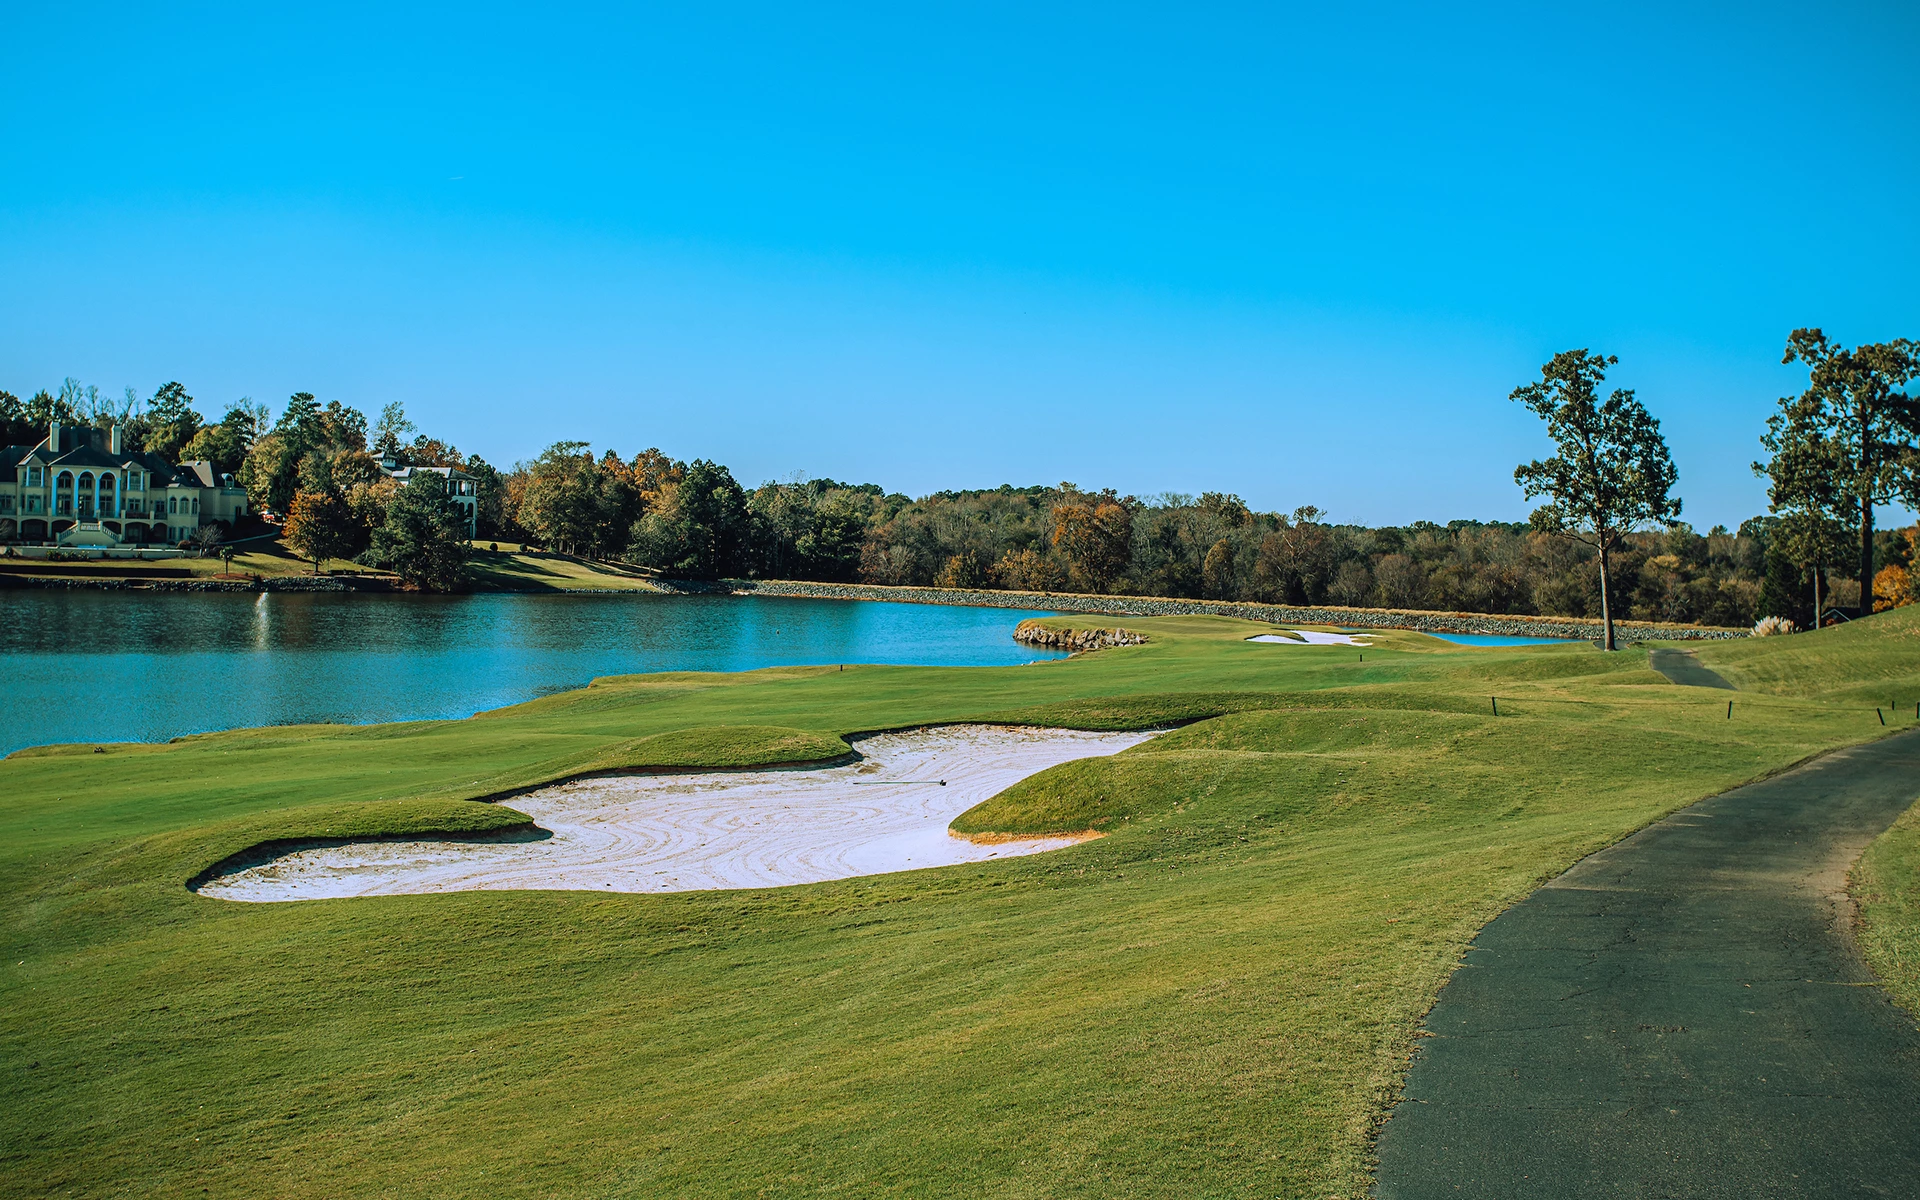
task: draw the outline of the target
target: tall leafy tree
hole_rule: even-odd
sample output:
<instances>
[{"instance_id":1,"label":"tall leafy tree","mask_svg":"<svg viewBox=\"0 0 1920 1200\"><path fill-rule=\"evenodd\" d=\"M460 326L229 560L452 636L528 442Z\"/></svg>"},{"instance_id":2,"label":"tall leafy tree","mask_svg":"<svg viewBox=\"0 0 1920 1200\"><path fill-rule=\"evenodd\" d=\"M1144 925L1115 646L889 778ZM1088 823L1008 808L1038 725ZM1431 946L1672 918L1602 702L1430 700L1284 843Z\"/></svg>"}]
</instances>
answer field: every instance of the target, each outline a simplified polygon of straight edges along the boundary
<instances>
[{"instance_id":1,"label":"tall leafy tree","mask_svg":"<svg viewBox=\"0 0 1920 1200\"><path fill-rule=\"evenodd\" d=\"M1084 494L1069 484L1062 484L1063 498L1051 511L1051 542L1067 559L1074 572L1083 578L1092 591L1107 593L1132 562L1133 508L1132 498L1121 499L1109 489L1097 495Z\"/></svg>"},{"instance_id":2,"label":"tall leafy tree","mask_svg":"<svg viewBox=\"0 0 1920 1200\"><path fill-rule=\"evenodd\" d=\"M311 452L363 452L366 448L364 415L335 401L322 407L311 393L294 393L271 432L254 439L238 474L256 509L268 508L285 514L301 484L298 477L299 465Z\"/></svg>"},{"instance_id":3,"label":"tall leafy tree","mask_svg":"<svg viewBox=\"0 0 1920 1200\"><path fill-rule=\"evenodd\" d=\"M202 429L202 416L192 408L193 399L178 381L163 384L145 404L143 410L130 416L122 425L129 447L155 454L171 464L193 456L184 453L185 448Z\"/></svg>"},{"instance_id":4,"label":"tall leafy tree","mask_svg":"<svg viewBox=\"0 0 1920 1200\"><path fill-rule=\"evenodd\" d=\"M179 452L179 461L203 460L212 462L217 473L232 473L237 471L246 454L246 446L239 431L229 424L224 422L201 427Z\"/></svg>"},{"instance_id":5,"label":"tall leafy tree","mask_svg":"<svg viewBox=\"0 0 1920 1200\"><path fill-rule=\"evenodd\" d=\"M1768 461L1754 464L1755 472L1769 479L1769 554L1791 565L1801 581L1812 581L1812 621L1817 628L1825 609L1823 585L1829 569L1845 561L1849 555L1852 507L1844 481L1847 470L1841 446L1832 436L1828 407L1819 395L1782 399L1780 410L1771 416L1760 442L1769 453Z\"/></svg>"},{"instance_id":6,"label":"tall leafy tree","mask_svg":"<svg viewBox=\"0 0 1920 1200\"><path fill-rule=\"evenodd\" d=\"M323 561L328 558L345 557L353 553L356 543L353 514L339 494L330 489L297 492L292 500L283 538L297 553L313 562L314 574L318 575Z\"/></svg>"},{"instance_id":7,"label":"tall leafy tree","mask_svg":"<svg viewBox=\"0 0 1920 1200\"><path fill-rule=\"evenodd\" d=\"M657 505L632 526L630 555L641 564L684 578L710 579L740 571L746 563L754 521L745 494L727 468L703 459L687 465L684 476L676 483L666 483L658 494Z\"/></svg>"},{"instance_id":8,"label":"tall leafy tree","mask_svg":"<svg viewBox=\"0 0 1920 1200\"><path fill-rule=\"evenodd\" d=\"M1847 521L1857 535L1861 612L1871 611L1874 569L1874 506L1903 498L1913 503L1920 494L1920 401L1900 389L1920 376L1920 347L1906 338L1849 349L1828 339L1819 328L1795 329L1789 336L1782 363L1802 362L1809 368L1809 386L1797 397L1783 398L1763 441L1775 458L1763 469L1793 496L1820 494L1822 511Z\"/></svg>"},{"instance_id":9,"label":"tall leafy tree","mask_svg":"<svg viewBox=\"0 0 1920 1200\"><path fill-rule=\"evenodd\" d=\"M416 424L406 417L403 402L394 401L383 406L374 428L373 453L380 456L403 457L407 435L417 432Z\"/></svg>"},{"instance_id":10,"label":"tall leafy tree","mask_svg":"<svg viewBox=\"0 0 1920 1200\"><path fill-rule=\"evenodd\" d=\"M526 478L518 503L518 520L546 546L568 553L591 553L601 520L599 466L585 442L569 441L550 445L534 462L521 468Z\"/></svg>"},{"instance_id":11,"label":"tall leafy tree","mask_svg":"<svg viewBox=\"0 0 1920 1200\"><path fill-rule=\"evenodd\" d=\"M1548 498L1533 515L1536 527L1595 547L1598 558L1605 650L1616 650L1610 571L1612 554L1625 533L1652 523L1675 524L1681 512L1681 500L1671 494L1678 477L1658 423L1628 389L1615 389L1603 400L1598 391L1616 357L1590 354L1585 348L1560 352L1541 368L1541 380L1516 388L1510 395L1542 419L1559 453L1518 467L1514 477L1528 499Z\"/></svg>"},{"instance_id":12,"label":"tall leafy tree","mask_svg":"<svg viewBox=\"0 0 1920 1200\"><path fill-rule=\"evenodd\" d=\"M387 507L383 524L373 531L366 557L374 563L395 571L406 585L430 591L454 591L465 585L469 551L465 518L445 492L445 480L437 474L421 473L396 492Z\"/></svg>"},{"instance_id":13,"label":"tall leafy tree","mask_svg":"<svg viewBox=\"0 0 1920 1200\"><path fill-rule=\"evenodd\" d=\"M13 393L0 388L0 445L10 446L31 444L39 439L30 435L25 404ZM44 437L44 432L38 436Z\"/></svg>"}]
</instances>

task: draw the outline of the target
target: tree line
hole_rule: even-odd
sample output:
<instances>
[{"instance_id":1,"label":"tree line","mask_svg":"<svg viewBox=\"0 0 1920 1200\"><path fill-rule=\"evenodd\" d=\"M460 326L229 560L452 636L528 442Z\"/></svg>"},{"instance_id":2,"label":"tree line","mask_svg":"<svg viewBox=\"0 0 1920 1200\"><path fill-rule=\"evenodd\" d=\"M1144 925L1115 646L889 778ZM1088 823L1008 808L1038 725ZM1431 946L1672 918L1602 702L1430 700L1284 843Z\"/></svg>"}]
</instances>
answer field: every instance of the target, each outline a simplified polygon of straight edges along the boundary
<instances>
[{"instance_id":1,"label":"tree line","mask_svg":"<svg viewBox=\"0 0 1920 1200\"><path fill-rule=\"evenodd\" d=\"M449 503L424 482L403 489L377 469L380 455L404 464L459 467L476 478L480 542L517 541L581 557L622 562L685 578L753 577L898 585L1062 591L1603 618L1610 644L1614 618L1734 625L1776 615L1806 626L1837 606L1863 611L1912 602L1916 530L1876 530L1873 507L1897 501L1920 507L1920 405L1902 389L1920 374L1914 343L1902 340L1847 349L1806 328L1790 335L1784 360L1809 367L1808 388L1780 401L1761 439L1771 509L1739 526L1699 532L1681 520L1678 477L1657 422L1630 389L1602 389L1616 359L1581 349L1557 355L1510 397L1542 418L1555 454L1518 467L1515 480L1538 506L1527 523L1460 521L1374 528L1334 521L1311 504L1286 513L1256 511L1229 492L1141 497L1069 484L937 492L917 499L873 485L801 478L743 487L721 463L676 460L653 447L629 457L566 441L504 471L417 431L399 404L388 405L371 425L357 409L296 393L277 419L245 399L207 425L180 384L165 384L149 401L109 400L73 382L23 403L0 391L0 418L27 431L52 418L119 423L138 448L209 460L241 480L256 508L287 516L286 539L308 558L349 558L399 570L421 586L458 587L464 564L464 528L455 536Z\"/></svg>"}]
</instances>

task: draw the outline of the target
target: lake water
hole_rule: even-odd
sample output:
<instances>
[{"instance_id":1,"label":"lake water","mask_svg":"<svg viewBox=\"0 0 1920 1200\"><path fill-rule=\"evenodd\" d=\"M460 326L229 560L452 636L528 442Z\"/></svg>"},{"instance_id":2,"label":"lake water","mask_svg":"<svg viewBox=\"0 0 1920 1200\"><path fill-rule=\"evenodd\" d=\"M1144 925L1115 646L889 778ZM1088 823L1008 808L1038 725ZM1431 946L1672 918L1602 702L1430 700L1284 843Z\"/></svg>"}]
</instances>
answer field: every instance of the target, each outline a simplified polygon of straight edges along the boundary
<instances>
[{"instance_id":1,"label":"lake water","mask_svg":"<svg viewBox=\"0 0 1920 1200\"><path fill-rule=\"evenodd\" d=\"M0 667L6 682L0 713L0 754L35 744L155 740L218 729L303 722L356 723L458 717L585 685L597 676L680 670L739 671L777 665L856 663L1008 665L1061 656L1012 642L1017 621L1045 612L850 601L710 596L491 595L458 597L277 593L192 593L13 589L0 591Z\"/></svg>"},{"instance_id":2,"label":"lake water","mask_svg":"<svg viewBox=\"0 0 1920 1200\"><path fill-rule=\"evenodd\" d=\"M1451 643L1466 646L1487 647L1568 644L1582 639L1511 636L1505 635L1437 633L1428 632L1428 636Z\"/></svg>"}]
</instances>

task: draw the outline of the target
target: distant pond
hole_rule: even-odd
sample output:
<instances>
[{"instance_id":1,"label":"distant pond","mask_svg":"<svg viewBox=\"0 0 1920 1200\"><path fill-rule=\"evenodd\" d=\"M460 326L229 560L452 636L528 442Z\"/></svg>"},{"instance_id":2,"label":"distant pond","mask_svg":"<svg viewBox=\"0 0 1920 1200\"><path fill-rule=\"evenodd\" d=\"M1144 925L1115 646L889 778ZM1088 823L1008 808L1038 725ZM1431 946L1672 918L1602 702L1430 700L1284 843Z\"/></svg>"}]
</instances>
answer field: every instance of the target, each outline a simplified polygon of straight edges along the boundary
<instances>
[{"instance_id":1,"label":"distant pond","mask_svg":"<svg viewBox=\"0 0 1920 1200\"><path fill-rule=\"evenodd\" d=\"M1061 656L1019 645L1010 638L1017 621L1043 612L874 602L714 596L494 595L447 597L349 594L231 593L9 589L0 592L1 754L32 745L67 742L160 741L177 735L238 727L307 722L360 723L458 717L585 685L597 676L682 670L739 671L777 665L879 663L934 665L1010 665Z\"/></svg>"}]
</instances>

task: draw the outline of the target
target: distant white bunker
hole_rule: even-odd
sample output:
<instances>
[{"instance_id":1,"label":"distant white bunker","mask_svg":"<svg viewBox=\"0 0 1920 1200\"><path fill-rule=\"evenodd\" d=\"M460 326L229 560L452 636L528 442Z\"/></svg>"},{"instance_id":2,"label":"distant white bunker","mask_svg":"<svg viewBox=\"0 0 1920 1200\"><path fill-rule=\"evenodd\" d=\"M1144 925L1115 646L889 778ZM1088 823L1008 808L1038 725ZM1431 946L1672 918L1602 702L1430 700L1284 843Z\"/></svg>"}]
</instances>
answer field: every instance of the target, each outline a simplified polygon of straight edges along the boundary
<instances>
[{"instance_id":1,"label":"distant white bunker","mask_svg":"<svg viewBox=\"0 0 1920 1200\"><path fill-rule=\"evenodd\" d=\"M1304 630L1289 630L1286 635L1276 634L1263 634L1245 639L1251 642L1271 644L1307 645L1347 645L1365 647L1371 644L1350 634Z\"/></svg>"},{"instance_id":2,"label":"distant white bunker","mask_svg":"<svg viewBox=\"0 0 1920 1200\"><path fill-rule=\"evenodd\" d=\"M509 801L553 837L529 842L388 841L300 850L207 882L197 889L204 895L238 901L277 901L470 890L552 889L633 892L669 892L788 885L1015 856L1060 848L1078 839L1055 837L979 845L948 833L952 818L1022 779L1061 762L1116 753L1153 737L1153 732L1102 733L998 726L951 726L871 736L857 743L863 761L841 767L590 779L548 788Z\"/></svg>"}]
</instances>

